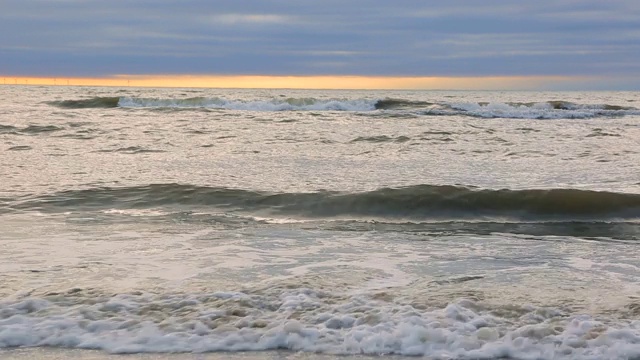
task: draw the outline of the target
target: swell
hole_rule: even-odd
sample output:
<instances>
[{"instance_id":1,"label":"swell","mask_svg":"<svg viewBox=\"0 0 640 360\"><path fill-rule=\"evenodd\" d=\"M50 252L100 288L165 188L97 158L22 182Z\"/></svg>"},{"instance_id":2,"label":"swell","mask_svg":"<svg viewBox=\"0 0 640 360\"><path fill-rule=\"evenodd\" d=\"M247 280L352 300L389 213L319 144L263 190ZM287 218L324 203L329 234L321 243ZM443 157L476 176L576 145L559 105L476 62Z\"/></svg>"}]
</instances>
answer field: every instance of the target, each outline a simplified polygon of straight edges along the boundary
<instances>
[{"instance_id":1,"label":"swell","mask_svg":"<svg viewBox=\"0 0 640 360\"><path fill-rule=\"evenodd\" d=\"M327 99L305 98L275 98L263 100L234 100L217 97L166 98L120 97L97 97L89 99L54 101L47 104L58 107L69 109L96 108L117 108L176 109L221 109L255 111L368 111L375 110L375 100L365 99Z\"/></svg>"},{"instance_id":2,"label":"swell","mask_svg":"<svg viewBox=\"0 0 640 360\"><path fill-rule=\"evenodd\" d=\"M640 109L629 107L607 104L579 104L571 102L558 100L551 101L522 103L516 102L508 102L504 103L498 102L458 103L445 104L441 107L427 110L424 114L441 115L464 115L482 118L503 118L526 119L584 119L604 117L618 117L632 115L640 115Z\"/></svg>"},{"instance_id":3,"label":"swell","mask_svg":"<svg viewBox=\"0 0 640 360\"><path fill-rule=\"evenodd\" d=\"M376 101L375 105L375 109L382 110L412 109L421 108L432 106L437 104L432 102L422 101L416 101L401 99L387 98Z\"/></svg>"},{"instance_id":4,"label":"swell","mask_svg":"<svg viewBox=\"0 0 640 360\"><path fill-rule=\"evenodd\" d=\"M389 117L406 114L437 116L468 116L482 118L545 119L582 119L602 117L616 117L632 115L640 115L640 109L632 107L612 104L582 104L561 100L553 100L537 102L443 102L389 98L377 99L351 99L285 98L281 97L261 100L229 99L218 97L162 98L127 97L97 97L89 99L54 101L47 104L68 109L101 108L122 108L167 110L188 110L219 109L249 111L348 111L365 112L378 111Z\"/></svg>"},{"instance_id":5,"label":"swell","mask_svg":"<svg viewBox=\"0 0 640 360\"><path fill-rule=\"evenodd\" d=\"M71 100L53 101L47 103L60 108L73 109L96 108L117 108L121 97L93 97L95 98L76 100Z\"/></svg>"},{"instance_id":6,"label":"swell","mask_svg":"<svg viewBox=\"0 0 640 360\"><path fill-rule=\"evenodd\" d=\"M108 97L97 97L88 99L53 101L48 104L62 108L74 109L87 108L111 108L120 107L143 108L224 108L242 110L303 110L342 109L346 110L350 108L356 110L377 110L413 109L431 106L435 103L423 101L415 101L389 98L380 100L358 99L353 100L335 99L326 100L311 98L281 98L257 101L228 100L223 98L214 97L169 98Z\"/></svg>"},{"instance_id":7,"label":"swell","mask_svg":"<svg viewBox=\"0 0 640 360\"><path fill-rule=\"evenodd\" d=\"M45 134L58 131L64 130L64 127L57 126L53 125L40 125L32 124L21 128L19 127L8 125L4 125L0 124L0 134L15 135L34 135Z\"/></svg>"},{"instance_id":8,"label":"swell","mask_svg":"<svg viewBox=\"0 0 640 360\"><path fill-rule=\"evenodd\" d=\"M260 192L220 187L206 187L177 184L153 184L144 186L113 188L95 188L65 191L41 196L27 196L17 199L5 199L0 204L4 212L34 210L49 212L76 211L119 208L136 209L163 207L182 210L203 209L214 209L252 214L267 214L316 218L375 218L430 220L459 219L486 219L545 220L553 219L568 220L640 219L640 194L607 192L573 189L557 189L493 190L444 185L419 185L400 188L383 188L373 191L349 193L339 192L279 193Z\"/></svg>"},{"instance_id":9,"label":"swell","mask_svg":"<svg viewBox=\"0 0 640 360\"><path fill-rule=\"evenodd\" d=\"M388 232L397 232L421 234L427 233L432 235L441 234L460 234L489 235L497 233L507 234L515 234L539 237L554 236L573 237L603 242L635 242L640 240L640 224L636 221L612 221L604 219L599 221L590 220L584 221L577 220L555 221L468 221L461 220L443 221L415 222L400 221L394 222L348 220L309 224L315 229L361 232L365 231ZM238 226L246 226L244 223Z\"/></svg>"}]
</instances>

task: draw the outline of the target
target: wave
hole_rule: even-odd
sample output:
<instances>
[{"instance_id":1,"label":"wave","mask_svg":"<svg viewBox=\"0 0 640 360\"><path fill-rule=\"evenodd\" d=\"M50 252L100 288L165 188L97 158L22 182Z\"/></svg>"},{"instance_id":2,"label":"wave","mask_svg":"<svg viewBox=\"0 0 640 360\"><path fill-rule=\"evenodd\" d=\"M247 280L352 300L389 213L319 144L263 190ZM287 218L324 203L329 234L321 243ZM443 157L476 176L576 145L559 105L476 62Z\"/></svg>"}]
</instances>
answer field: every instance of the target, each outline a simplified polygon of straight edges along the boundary
<instances>
[{"instance_id":1,"label":"wave","mask_svg":"<svg viewBox=\"0 0 640 360\"><path fill-rule=\"evenodd\" d=\"M19 145L17 146L13 146L8 148L7 150L12 151L23 151L32 150L32 147L30 146L23 145Z\"/></svg>"},{"instance_id":2,"label":"wave","mask_svg":"<svg viewBox=\"0 0 640 360\"><path fill-rule=\"evenodd\" d=\"M341 99L290 98L251 101L231 100L216 97L212 98L199 97L182 99L161 99L133 98L128 97L120 98L118 105L121 107L129 107L136 108L141 107L170 108L207 108L236 110L259 111L351 111L370 111L375 109L375 101L364 99L349 100Z\"/></svg>"},{"instance_id":3,"label":"wave","mask_svg":"<svg viewBox=\"0 0 640 360\"><path fill-rule=\"evenodd\" d=\"M118 107L119 102L121 98L119 97L93 97L95 98L76 100L68 100L56 101L48 102L48 104L62 108L71 109L98 108L114 108Z\"/></svg>"},{"instance_id":4,"label":"wave","mask_svg":"<svg viewBox=\"0 0 640 360\"><path fill-rule=\"evenodd\" d=\"M49 102L50 105L70 109L98 108L179 109L218 109L256 111L349 111L362 112L379 111L388 116L400 113L437 116L469 116L483 118L544 119L581 119L603 117L617 117L631 115L640 115L640 109L632 107L607 104L580 104L559 100L554 100L543 102L488 102L454 103L422 101L390 98L380 99L327 99L305 98L275 98L263 100L231 100L217 97L165 98L113 97L96 97L82 100L68 100Z\"/></svg>"},{"instance_id":5,"label":"wave","mask_svg":"<svg viewBox=\"0 0 640 360\"><path fill-rule=\"evenodd\" d=\"M0 301L0 349L15 347L58 347L78 349L92 349L121 354L129 353L228 352L279 350L336 355L389 355L422 356L435 359L627 359L640 357L637 325L632 314L626 319L609 321L572 313L564 308L514 304L492 305L469 299L461 299L425 307L425 299L414 300L394 296L393 290L350 295L340 291L341 287L334 284L333 289L302 287L299 283L282 281L264 288L195 293L151 293L136 291L129 293L111 294L95 289L76 288ZM483 280L481 275L434 280L431 287L445 287L456 283Z\"/></svg>"},{"instance_id":6,"label":"wave","mask_svg":"<svg viewBox=\"0 0 640 360\"><path fill-rule=\"evenodd\" d=\"M411 138L404 136L391 137L384 135L379 135L381 136L358 137L350 141L351 143L360 142L364 142L381 143L390 142L403 143L411 140Z\"/></svg>"},{"instance_id":7,"label":"wave","mask_svg":"<svg viewBox=\"0 0 640 360\"><path fill-rule=\"evenodd\" d=\"M0 124L0 134L15 135L36 135L49 133L63 130L66 128L62 127L53 125L38 125L32 124L22 128L9 125L4 125Z\"/></svg>"},{"instance_id":8,"label":"wave","mask_svg":"<svg viewBox=\"0 0 640 360\"><path fill-rule=\"evenodd\" d=\"M514 234L538 237L546 237L550 236L589 239L593 241L607 242L635 243L640 240L640 223L636 221L587 220L583 221L562 220L544 221L505 221L501 219L484 221L467 221L463 220L418 222L408 221L366 221L352 220L324 222L316 222L309 224L310 220L294 220L287 218L285 219L266 219L265 223L292 223L303 221L317 229L332 231L363 232L374 231L380 233L389 233L444 234L448 235L457 234L487 236L494 234ZM234 223L223 218L213 219L213 222L224 223L234 227Z\"/></svg>"},{"instance_id":9,"label":"wave","mask_svg":"<svg viewBox=\"0 0 640 360\"><path fill-rule=\"evenodd\" d=\"M130 147L125 147L114 149L97 150L96 152L101 152L105 153L118 152L127 154L131 154L154 153L158 153L167 152L163 150L147 149L142 147L136 146L128 146Z\"/></svg>"},{"instance_id":10,"label":"wave","mask_svg":"<svg viewBox=\"0 0 640 360\"><path fill-rule=\"evenodd\" d=\"M17 127L10 125L6 125L0 124L0 134L9 134L16 133L18 129Z\"/></svg>"},{"instance_id":11,"label":"wave","mask_svg":"<svg viewBox=\"0 0 640 360\"><path fill-rule=\"evenodd\" d=\"M37 134L46 133L63 130L65 129L62 127L51 125L30 125L22 129L20 129L20 132L26 134Z\"/></svg>"},{"instance_id":12,"label":"wave","mask_svg":"<svg viewBox=\"0 0 640 360\"><path fill-rule=\"evenodd\" d=\"M232 100L216 97L196 97L179 99L159 98L113 97L98 97L84 100L69 100L49 102L50 105L70 109L93 108L162 108L185 109L202 109L200 108L258 111L366 111L375 110L375 100L363 99L348 100L342 99L289 98L278 98L266 100L247 101L239 100Z\"/></svg>"},{"instance_id":13,"label":"wave","mask_svg":"<svg viewBox=\"0 0 640 360\"><path fill-rule=\"evenodd\" d=\"M526 119L583 119L603 117L617 117L631 115L640 115L640 110L636 108L605 104L579 104L563 101L546 101L548 102L526 103L489 103L485 102L473 103L456 103L448 104L441 108L430 109L424 114L445 115L465 115L483 118L503 118Z\"/></svg>"},{"instance_id":14,"label":"wave","mask_svg":"<svg viewBox=\"0 0 640 360\"><path fill-rule=\"evenodd\" d=\"M375 105L375 109L383 110L412 109L427 107L438 105L435 103L423 101L415 101L400 99L387 98L376 101Z\"/></svg>"},{"instance_id":15,"label":"wave","mask_svg":"<svg viewBox=\"0 0 640 360\"><path fill-rule=\"evenodd\" d=\"M42 196L30 196L5 201L0 204L7 211L25 210L58 211L123 208L132 209L164 207L183 209L215 209L253 214L263 213L314 218L348 218L440 220L447 219L492 219L496 218L521 220L574 219L640 219L640 194L570 189L554 189L496 190L444 185L420 185L398 188L384 188L372 191L348 193L323 191L308 193L269 193L219 187L207 187L177 184L153 184L144 186L112 188L93 188L81 190L70 190Z\"/></svg>"}]
</instances>

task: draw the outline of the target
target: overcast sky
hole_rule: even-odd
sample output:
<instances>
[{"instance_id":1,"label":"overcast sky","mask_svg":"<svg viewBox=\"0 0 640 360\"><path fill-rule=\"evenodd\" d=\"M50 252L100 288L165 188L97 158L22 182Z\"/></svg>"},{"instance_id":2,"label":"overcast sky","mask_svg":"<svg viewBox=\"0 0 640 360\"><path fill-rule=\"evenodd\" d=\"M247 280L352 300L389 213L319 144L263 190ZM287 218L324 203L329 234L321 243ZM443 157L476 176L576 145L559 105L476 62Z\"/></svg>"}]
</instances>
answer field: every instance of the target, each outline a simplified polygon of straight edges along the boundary
<instances>
[{"instance_id":1,"label":"overcast sky","mask_svg":"<svg viewBox=\"0 0 640 360\"><path fill-rule=\"evenodd\" d=\"M0 0L0 74L21 76L106 76L116 74L221 74L446 76L529 75L596 75L640 79L640 0L539 0L535 1L469 0L426 1L412 0L180 0Z\"/></svg>"}]
</instances>

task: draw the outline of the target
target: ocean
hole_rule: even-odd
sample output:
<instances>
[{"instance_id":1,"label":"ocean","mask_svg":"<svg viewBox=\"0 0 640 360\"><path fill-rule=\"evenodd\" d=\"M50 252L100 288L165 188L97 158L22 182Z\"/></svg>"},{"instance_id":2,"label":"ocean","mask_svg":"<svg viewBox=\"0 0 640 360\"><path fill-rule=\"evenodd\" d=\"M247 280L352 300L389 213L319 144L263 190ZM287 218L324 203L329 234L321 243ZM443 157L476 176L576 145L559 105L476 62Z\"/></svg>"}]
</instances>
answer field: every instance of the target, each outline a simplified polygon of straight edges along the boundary
<instances>
[{"instance_id":1,"label":"ocean","mask_svg":"<svg viewBox=\"0 0 640 360\"><path fill-rule=\"evenodd\" d=\"M360 91L113 88L107 87L1 86L0 113L0 358L117 358L117 353L144 359L202 354L203 358L271 359L282 358L313 359L377 357L443 359L640 359L640 256L640 92Z\"/></svg>"}]
</instances>

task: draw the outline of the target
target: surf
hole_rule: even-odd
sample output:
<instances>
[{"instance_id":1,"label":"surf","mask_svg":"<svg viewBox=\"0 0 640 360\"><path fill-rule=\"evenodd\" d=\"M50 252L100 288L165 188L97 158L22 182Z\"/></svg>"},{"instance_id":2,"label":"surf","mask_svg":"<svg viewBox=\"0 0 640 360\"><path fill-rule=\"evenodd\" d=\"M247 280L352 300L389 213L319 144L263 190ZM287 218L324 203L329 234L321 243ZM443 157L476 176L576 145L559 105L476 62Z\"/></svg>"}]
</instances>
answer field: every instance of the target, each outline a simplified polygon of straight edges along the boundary
<instances>
[{"instance_id":1,"label":"surf","mask_svg":"<svg viewBox=\"0 0 640 360\"><path fill-rule=\"evenodd\" d=\"M70 208L83 209L174 207L195 208L213 208L252 213L264 212L283 215L293 215L314 218L401 218L422 220L437 219L481 219L494 218L532 220L621 219L640 219L640 194L563 188L541 189L483 189L462 186L425 184L360 192L319 191L315 192L265 192L228 188L169 183L127 187L105 187L63 191L51 194L27 196L5 202L4 211L36 209L57 212Z\"/></svg>"},{"instance_id":2,"label":"surf","mask_svg":"<svg viewBox=\"0 0 640 360\"><path fill-rule=\"evenodd\" d=\"M371 99L365 98L351 99L331 98L327 99L283 97L256 100L240 99L231 99L219 97L159 98L127 97L95 97L86 99L54 101L46 103L52 106L65 109L115 108L130 109L164 110L168 109L181 110L207 109L266 112L289 111L332 111L355 112L381 112L390 116L397 114L411 114L423 116L466 116L480 118L530 119L584 119L640 115L640 110L634 107L611 104L582 104L561 100L553 100L537 102L442 102L393 98Z\"/></svg>"}]
</instances>

